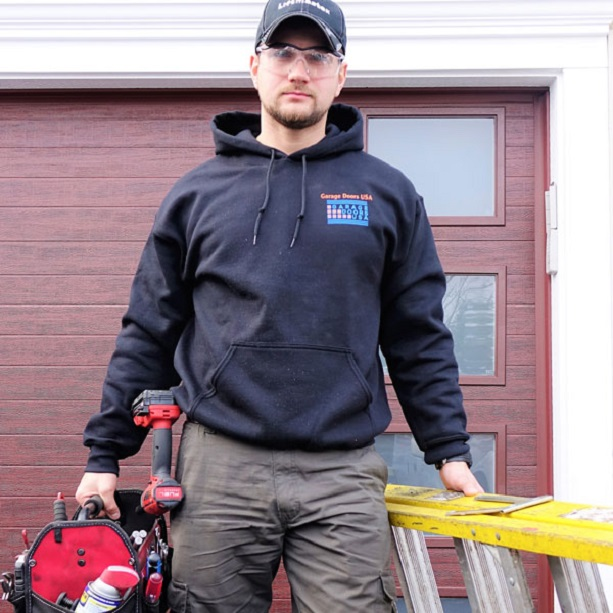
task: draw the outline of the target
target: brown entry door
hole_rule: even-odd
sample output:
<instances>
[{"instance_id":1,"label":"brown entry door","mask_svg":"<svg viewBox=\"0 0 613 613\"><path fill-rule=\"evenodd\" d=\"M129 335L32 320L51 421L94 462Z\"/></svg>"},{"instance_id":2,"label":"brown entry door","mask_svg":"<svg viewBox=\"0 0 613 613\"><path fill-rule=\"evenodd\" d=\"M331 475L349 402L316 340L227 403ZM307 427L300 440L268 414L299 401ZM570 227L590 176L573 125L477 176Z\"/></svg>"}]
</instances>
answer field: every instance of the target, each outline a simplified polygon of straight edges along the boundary
<instances>
[{"instance_id":1,"label":"brown entry door","mask_svg":"<svg viewBox=\"0 0 613 613\"><path fill-rule=\"evenodd\" d=\"M546 337L537 333L537 322L547 323L547 306L540 298L546 285L541 249L544 230L541 218L545 179L537 170L544 167L543 134L545 99L541 92L486 93L397 92L382 99L378 95L350 96L366 116L367 150L402 170L414 183L425 202L448 283L444 302L445 320L453 333L472 442L474 471L485 490L530 497L548 490L550 470L550 435L546 426L549 416ZM390 482L441 488L436 470L423 464L423 455L415 444L390 384L388 389L394 410L393 424L376 444L390 466ZM464 587L450 539L431 537L427 538L441 595L451 611L469 610L465 595ZM549 598L546 580L540 580L538 564L527 561L534 598L544 607Z\"/></svg>"}]
</instances>

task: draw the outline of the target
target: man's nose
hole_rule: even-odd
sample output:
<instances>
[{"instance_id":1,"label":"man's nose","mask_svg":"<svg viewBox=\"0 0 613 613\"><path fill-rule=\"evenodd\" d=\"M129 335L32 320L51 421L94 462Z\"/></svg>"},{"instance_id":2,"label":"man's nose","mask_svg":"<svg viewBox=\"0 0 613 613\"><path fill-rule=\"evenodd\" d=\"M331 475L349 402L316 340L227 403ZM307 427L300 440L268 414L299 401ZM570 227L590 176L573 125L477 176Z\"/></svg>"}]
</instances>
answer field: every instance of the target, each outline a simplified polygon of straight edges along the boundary
<instances>
[{"instance_id":1,"label":"man's nose","mask_svg":"<svg viewBox=\"0 0 613 613\"><path fill-rule=\"evenodd\" d=\"M299 55L289 69L288 77L292 80L297 79L302 80L306 80L310 79L310 71L306 60Z\"/></svg>"}]
</instances>

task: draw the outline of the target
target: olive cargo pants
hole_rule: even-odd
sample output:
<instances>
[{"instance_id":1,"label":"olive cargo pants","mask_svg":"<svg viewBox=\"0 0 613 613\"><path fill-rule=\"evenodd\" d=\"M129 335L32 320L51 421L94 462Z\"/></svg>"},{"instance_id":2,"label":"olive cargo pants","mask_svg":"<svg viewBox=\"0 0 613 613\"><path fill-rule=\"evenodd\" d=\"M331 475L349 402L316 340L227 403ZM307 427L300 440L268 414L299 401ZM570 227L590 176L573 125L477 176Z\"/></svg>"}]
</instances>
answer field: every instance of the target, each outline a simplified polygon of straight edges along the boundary
<instances>
[{"instance_id":1,"label":"olive cargo pants","mask_svg":"<svg viewBox=\"0 0 613 613\"><path fill-rule=\"evenodd\" d=\"M177 464L177 476L185 490L185 501L171 519L171 537L174 547L173 580L169 589L170 608L177 613L266 613L272 603L272 583L282 558L292 592L292 608L295 613L390 613L395 611L394 581L390 569L390 531L384 497L388 468L372 445L359 450L315 452L271 450L252 446L215 433L198 424L185 422Z\"/></svg>"}]
</instances>

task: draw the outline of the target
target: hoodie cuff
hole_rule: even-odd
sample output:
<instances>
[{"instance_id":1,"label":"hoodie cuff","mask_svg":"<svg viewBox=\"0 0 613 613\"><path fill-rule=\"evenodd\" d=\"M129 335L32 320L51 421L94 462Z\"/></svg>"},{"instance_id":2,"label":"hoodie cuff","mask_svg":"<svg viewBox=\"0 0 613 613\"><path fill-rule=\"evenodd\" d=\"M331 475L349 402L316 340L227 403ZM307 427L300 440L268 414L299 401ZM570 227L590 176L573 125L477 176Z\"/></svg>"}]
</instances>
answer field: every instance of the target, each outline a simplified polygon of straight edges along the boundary
<instances>
[{"instance_id":1,"label":"hoodie cuff","mask_svg":"<svg viewBox=\"0 0 613 613\"><path fill-rule=\"evenodd\" d=\"M119 463L113 451L105 447L93 446L92 445L86 466L85 472L102 473L113 473L118 476L119 474Z\"/></svg>"},{"instance_id":2,"label":"hoodie cuff","mask_svg":"<svg viewBox=\"0 0 613 613\"><path fill-rule=\"evenodd\" d=\"M470 456L470 447L468 443L462 440L455 440L428 450L425 452L424 457L425 462L430 465L439 463L447 459L459 456Z\"/></svg>"}]
</instances>

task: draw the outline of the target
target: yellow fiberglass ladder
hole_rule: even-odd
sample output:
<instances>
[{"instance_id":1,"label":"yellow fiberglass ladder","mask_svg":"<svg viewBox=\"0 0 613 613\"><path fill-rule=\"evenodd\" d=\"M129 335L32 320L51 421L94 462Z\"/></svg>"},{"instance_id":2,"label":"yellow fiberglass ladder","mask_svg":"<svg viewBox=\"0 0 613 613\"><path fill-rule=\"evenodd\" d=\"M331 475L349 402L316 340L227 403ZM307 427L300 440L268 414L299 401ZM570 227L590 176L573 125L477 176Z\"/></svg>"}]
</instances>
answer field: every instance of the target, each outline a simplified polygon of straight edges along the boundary
<instances>
[{"instance_id":1,"label":"yellow fiberglass ladder","mask_svg":"<svg viewBox=\"0 0 613 613\"><path fill-rule=\"evenodd\" d=\"M613 508L573 504L555 501L549 496L526 498L488 494L468 498L456 492L429 488L389 485L386 491L386 498L395 545L395 562L408 613L443 613L441 603L425 540L424 533L453 537L472 613L522 613L535 611L520 555L521 551L546 555L560 605L564 613L609 613L608 606L597 564L613 565Z\"/></svg>"}]
</instances>

